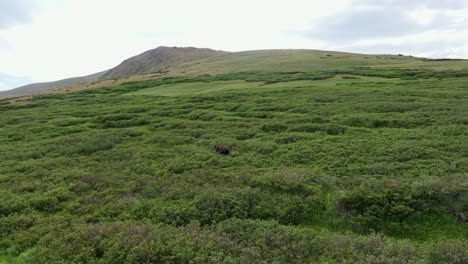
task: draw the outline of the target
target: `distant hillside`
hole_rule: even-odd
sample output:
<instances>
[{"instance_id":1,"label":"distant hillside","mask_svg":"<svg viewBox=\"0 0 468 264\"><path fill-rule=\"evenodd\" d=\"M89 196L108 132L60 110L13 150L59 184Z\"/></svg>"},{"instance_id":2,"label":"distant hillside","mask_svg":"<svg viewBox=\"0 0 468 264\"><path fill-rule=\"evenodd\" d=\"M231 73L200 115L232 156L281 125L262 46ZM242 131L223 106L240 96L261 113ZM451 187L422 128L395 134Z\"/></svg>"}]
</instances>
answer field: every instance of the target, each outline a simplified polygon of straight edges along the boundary
<instances>
[{"instance_id":1,"label":"distant hillside","mask_svg":"<svg viewBox=\"0 0 468 264\"><path fill-rule=\"evenodd\" d=\"M29 95L39 93L48 90L68 86L76 85L81 83L92 82L97 81L101 76L107 72L107 71L97 73L86 76L70 78L52 82L36 83L31 84L16 88L8 91L0 92L0 98L5 97L9 97Z\"/></svg>"},{"instance_id":2,"label":"distant hillside","mask_svg":"<svg viewBox=\"0 0 468 264\"><path fill-rule=\"evenodd\" d=\"M227 52L221 51L217 51L210 49L202 49L190 47L185 48L173 47L159 47L155 49L147 51L139 55L129 58L116 67L108 71L107 73L100 77L100 80L117 79L134 75L153 73L163 71L183 63L190 62L218 55L227 54Z\"/></svg>"},{"instance_id":3,"label":"distant hillside","mask_svg":"<svg viewBox=\"0 0 468 264\"><path fill-rule=\"evenodd\" d=\"M162 71L180 64L210 57L217 55L227 54L227 52L221 51L217 51L210 49L205 49L190 47L158 47L126 60L116 67L109 70L82 77L75 77L57 81L31 84L13 89L8 91L0 92L0 98L5 97L11 97L29 95L38 93L57 88L104 80L119 79L135 75L153 73Z\"/></svg>"},{"instance_id":4,"label":"distant hillside","mask_svg":"<svg viewBox=\"0 0 468 264\"><path fill-rule=\"evenodd\" d=\"M33 84L0 93L0 97L11 97L35 94L53 89L67 87L56 92L66 92L85 89L97 88L128 81L137 81L154 78L158 76L195 76L207 74L212 75L227 73L251 71L276 72L307 72L361 67L382 68L400 68L413 69L430 68L436 70L456 70L468 68L468 61L458 60L438 60L399 55L373 55L317 50L261 50L237 52L229 52L189 47L159 47L125 60L119 65L107 71L87 76L62 80L57 82Z\"/></svg>"},{"instance_id":5,"label":"distant hillside","mask_svg":"<svg viewBox=\"0 0 468 264\"><path fill-rule=\"evenodd\" d=\"M370 67L382 65L392 65L396 64L403 67L412 63L423 63L422 59L408 56L388 55L372 55L320 50L289 49L291 50L259 50L228 53L221 56L211 57L201 60L185 63L171 68L170 75L188 75L215 74L244 71L267 71L274 72L297 71L310 71L330 69L357 67Z\"/></svg>"}]
</instances>

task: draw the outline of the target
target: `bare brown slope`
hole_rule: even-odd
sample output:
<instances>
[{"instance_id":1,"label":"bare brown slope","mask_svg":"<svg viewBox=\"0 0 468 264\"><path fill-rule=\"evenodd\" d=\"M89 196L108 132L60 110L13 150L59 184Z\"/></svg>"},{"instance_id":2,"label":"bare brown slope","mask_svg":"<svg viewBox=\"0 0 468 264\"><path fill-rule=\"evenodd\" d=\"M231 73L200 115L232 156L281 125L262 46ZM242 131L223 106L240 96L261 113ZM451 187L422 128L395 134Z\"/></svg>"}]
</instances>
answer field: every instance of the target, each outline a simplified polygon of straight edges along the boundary
<instances>
[{"instance_id":1,"label":"bare brown slope","mask_svg":"<svg viewBox=\"0 0 468 264\"><path fill-rule=\"evenodd\" d=\"M191 47L159 47L155 49L147 51L139 55L129 58L116 67L112 69L102 76L99 80L118 79L134 75L146 74L160 72L180 64L206 58L218 55L226 54L228 52L221 51L217 51L210 49L203 49Z\"/></svg>"}]
</instances>

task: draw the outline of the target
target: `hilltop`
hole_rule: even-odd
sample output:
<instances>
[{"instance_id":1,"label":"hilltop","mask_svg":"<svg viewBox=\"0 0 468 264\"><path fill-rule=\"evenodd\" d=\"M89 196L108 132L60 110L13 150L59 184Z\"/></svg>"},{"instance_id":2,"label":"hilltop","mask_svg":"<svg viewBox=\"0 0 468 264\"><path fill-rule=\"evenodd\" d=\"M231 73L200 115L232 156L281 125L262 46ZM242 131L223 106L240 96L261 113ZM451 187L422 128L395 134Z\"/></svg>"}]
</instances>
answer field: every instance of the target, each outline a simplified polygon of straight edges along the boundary
<instances>
[{"instance_id":1,"label":"hilltop","mask_svg":"<svg viewBox=\"0 0 468 264\"><path fill-rule=\"evenodd\" d=\"M94 83L100 81L114 79L122 79L134 75L158 73L183 63L226 53L222 51L217 51L209 49L204 49L189 47L185 48L173 47L158 47L126 60L119 65L109 70L82 77L75 77L57 81L31 84L20 87L4 92L0 92L0 97L6 97L30 95L39 93L53 89L87 83Z\"/></svg>"},{"instance_id":2,"label":"hilltop","mask_svg":"<svg viewBox=\"0 0 468 264\"><path fill-rule=\"evenodd\" d=\"M30 95L47 92L62 87L58 92L77 90L100 87L133 80L142 80L167 76L195 76L207 74L213 75L232 72L255 71L281 72L296 71L304 71L308 72L322 70L348 69L357 67L390 68L428 68L437 70L458 69L468 68L468 62L463 60L434 60L398 55L372 55L330 51L310 50L262 50L238 52L229 52L190 47L158 47L123 61L121 64L109 70L83 77L71 78L54 82L34 84L28 85L0 93L0 97L10 97Z\"/></svg>"},{"instance_id":3,"label":"hilltop","mask_svg":"<svg viewBox=\"0 0 468 264\"><path fill-rule=\"evenodd\" d=\"M159 47L155 49L147 51L141 54L126 60L100 77L99 80L115 79L119 79L135 75L159 73L167 71L171 68L186 62L196 61L202 59L218 55L225 54L226 52L207 49L203 49L190 47L186 48L172 47Z\"/></svg>"}]
</instances>

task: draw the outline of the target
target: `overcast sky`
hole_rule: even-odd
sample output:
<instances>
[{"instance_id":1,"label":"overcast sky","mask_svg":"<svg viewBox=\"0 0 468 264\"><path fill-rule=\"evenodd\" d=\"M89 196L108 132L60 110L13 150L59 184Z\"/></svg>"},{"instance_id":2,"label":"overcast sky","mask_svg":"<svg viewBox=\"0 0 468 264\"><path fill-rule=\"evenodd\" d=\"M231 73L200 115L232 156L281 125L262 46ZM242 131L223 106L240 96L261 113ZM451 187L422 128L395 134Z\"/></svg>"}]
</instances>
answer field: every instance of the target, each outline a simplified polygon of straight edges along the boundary
<instances>
[{"instance_id":1,"label":"overcast sky","mask_svg":"<svg viewBox=\"0 0 468 264\"><path fill-rule=\"evenodd\" d=\"M321 49L369 53L401 54L429 57L447 57L468 58L468 0L268 0L74 0L0 0L0 90L16 87L30 82L49 81L70 77L86 75L111 68L129 57L158 46L192 46L234 51L259 49L294 48Z\"/></svg>"}]
</instances>

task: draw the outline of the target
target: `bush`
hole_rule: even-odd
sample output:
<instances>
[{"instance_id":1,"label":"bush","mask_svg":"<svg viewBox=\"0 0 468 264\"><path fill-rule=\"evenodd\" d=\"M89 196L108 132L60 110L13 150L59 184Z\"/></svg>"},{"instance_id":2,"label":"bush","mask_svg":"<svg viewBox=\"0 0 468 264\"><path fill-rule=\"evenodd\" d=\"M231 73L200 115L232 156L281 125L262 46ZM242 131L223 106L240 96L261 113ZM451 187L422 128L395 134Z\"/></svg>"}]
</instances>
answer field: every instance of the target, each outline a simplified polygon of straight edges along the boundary
<instances>
[{"instance_id":1,"label":"bush","mask_svg":"<svg viewBox=\"0 0 468 264\"><path fill-rule=\"evenodd\" d=\"M265 132L267 132L278 133L286 131L289 128L286 125L282 124L264 124L266 125L262 125L261 130Z\"/></svg>"},{"instance_id":2,"label":"bush","mask_svg":"<svg viewBox=\"0 0 468 264\"><path fill-rule=\"evenodd\" d=\"M468 263L468 246L461 241L455 240L449 240L447 241L441 241L432 245L429 249L427 260L426 258L427 263L442 264L461 264Z\"/></svg>"},{"instance_id":3,"label":"bush","mask_svg":"<svg viewBox=\"0 0 468 264\"><path fill-rule=\"evenodd\" d=\"M50 151L56 152L65 155L72 155L76 154L81 155L90 155L99 151L110 150L123 139L119 134L113 133L96 132L98 133L81 134L72 136L68 136L60 138L52 142L52 146L50 147Z\"/></svg>"},{"instance_id":4,"label":"bush","mask_svg":"<svg viewBox=\"0 0 468 264\"><path fill-rule=\"evenodd\" d=\"M249 202L245 194L240 191L235 192L224 190L208 190L208 191L198 196L195 200L194 205L197 211L197 219L203 224L210 224L217 223L230 218L246 218L250 215Z\"/></svg>"},{"instance_id":5,"label":"bush","mask_svg":"<svg viewBox=\"0 0 468 264\"><path fill-rule=\"evenodd\" d=\"M289 131L294 132L303 132L312 133L321 132L325 133L329 135L337 135L344 134L345 132L345 128L341 126L330 124L314 124L310 125L297 125L290 128Z\"/></svg>"},{"instance_id":6,"label":"bush","mask_svg":"<svg viewBox=\"0 0 468 264\"><path fill-rule=\"evenodd\" d=\"M450 189L442 191L435 191L433 182L429 181L423 183L413 182L398 182L391 180L369 180L350 190L346 191L338 198L337 205L338 212L345 216L354 230L365 233L373 231L392 233L404 233L407 228L409 228L408 223L413 216L429 213L439 213L448 215L455 210L454 206L458 204L456 201L457 194L465 192L455 185Z\"/></svg>"},{"instance_id":7,"label":"bush","mask_svg":"<svg viewBox=\"0 0 468 264\"><path fill-rule=\"evenodd\" d=\"M23 197L19 196L7 191L0 190L0 197L2 197L2 201L0 204L0 216L6 216L19 212L28 206L27 205L27 204Z\"/></svg>"}]
</instances>

